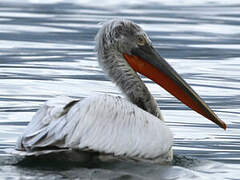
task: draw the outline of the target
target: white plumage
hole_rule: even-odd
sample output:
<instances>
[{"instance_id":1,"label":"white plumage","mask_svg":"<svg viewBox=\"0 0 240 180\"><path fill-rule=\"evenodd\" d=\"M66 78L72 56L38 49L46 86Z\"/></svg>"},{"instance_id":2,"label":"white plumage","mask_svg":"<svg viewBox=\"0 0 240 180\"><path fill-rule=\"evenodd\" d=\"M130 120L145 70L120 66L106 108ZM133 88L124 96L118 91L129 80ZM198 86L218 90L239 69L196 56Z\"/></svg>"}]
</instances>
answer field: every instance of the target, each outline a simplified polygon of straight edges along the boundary
<instances>
[{"instance_id":1,"label":"white plumage","mask_svg":"<svg viewBox=\"0 0 240 180\"><path fill-rule=\"evenodd\" d=\"M22 150L33 151L43 147L52 147L76 149L84 151L89 151L89 150L106 154L111 154L115 156L123 156L133 158L154 159L166 154L170 151L173 140L172 134L168 127L161 120L126 100L122 98L108 95L96 95L91 97L83 99L75 104L66 112L64 107L75 100L70 98L61 96L46 102L38 111L23 134L19 139L16 146L17 150Z\"/></svg>"}]
</instances>

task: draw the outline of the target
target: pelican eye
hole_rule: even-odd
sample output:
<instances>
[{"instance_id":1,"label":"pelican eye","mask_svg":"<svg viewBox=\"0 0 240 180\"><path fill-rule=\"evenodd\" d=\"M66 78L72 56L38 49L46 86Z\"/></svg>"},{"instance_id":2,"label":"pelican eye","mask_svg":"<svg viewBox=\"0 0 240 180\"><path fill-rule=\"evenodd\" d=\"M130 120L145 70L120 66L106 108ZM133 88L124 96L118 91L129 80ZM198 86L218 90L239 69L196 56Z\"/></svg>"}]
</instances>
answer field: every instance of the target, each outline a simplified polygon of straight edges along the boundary
<instances>
[{"instance_id":1,"label":"pelican eye","mask_svg":"<svg viewBox=\"0 0 240 180\"><path fill-rule=\"evenodd\" d=\"M145 45L146 41L145 37L141 35L138 35L136 38L136 40L137 44L141 46Z\"/></svg>"}]
</instances>

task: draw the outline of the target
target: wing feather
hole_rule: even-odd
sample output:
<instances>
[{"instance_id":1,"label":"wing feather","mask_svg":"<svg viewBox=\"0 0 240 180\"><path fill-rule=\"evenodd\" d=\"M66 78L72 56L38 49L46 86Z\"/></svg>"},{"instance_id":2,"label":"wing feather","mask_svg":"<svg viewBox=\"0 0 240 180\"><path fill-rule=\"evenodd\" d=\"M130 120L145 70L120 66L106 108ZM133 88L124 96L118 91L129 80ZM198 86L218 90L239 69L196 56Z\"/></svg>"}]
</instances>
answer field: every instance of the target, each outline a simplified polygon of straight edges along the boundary
<instances>
[{"instance_id":1,"label":"wing feather","mask_svg":"<svg viewBox=\"0 0 240 180\"><path fill-rule=\"evenodd\" d=\"M126 100L122 98L106 95L96 95L82 100L78 102L74 102L71 107L68 107L68 111L63 113L65 106L74 101L73 99L64 97L59 98L46 102L33 118L23 135L19 140L17 144L17 149L24 150L34 150L35 148L42 147L55 146L61 148L71 148L83 150L91 150L101 152L108 154L112 154L116 156L122 156L146 158L154 158L162 155L168 152L172 145L173 139L172 134L168 127L159 119Z\"/></svg>"},{"instance_id":2,"label":"wing feather","mask_svg":"<svg viewBox=\"0 0 240 180\"><path fill-rule=\"evenodd\" d=\"M74 99L67 97L64 96L60 96L46 102L45 103L35 114L25 130L22 136L19 137L16 145L16 149L19 150L24 150L31 151L36 148L39 148L54 144L55 142L64 137L60 137L58 136L62 133L58 133L59 129L64 127L65 123L66 125L66 121L64 118L60 118L61 115L64 111L64 107L74 100Z\"/></svg>"}]
</instances>

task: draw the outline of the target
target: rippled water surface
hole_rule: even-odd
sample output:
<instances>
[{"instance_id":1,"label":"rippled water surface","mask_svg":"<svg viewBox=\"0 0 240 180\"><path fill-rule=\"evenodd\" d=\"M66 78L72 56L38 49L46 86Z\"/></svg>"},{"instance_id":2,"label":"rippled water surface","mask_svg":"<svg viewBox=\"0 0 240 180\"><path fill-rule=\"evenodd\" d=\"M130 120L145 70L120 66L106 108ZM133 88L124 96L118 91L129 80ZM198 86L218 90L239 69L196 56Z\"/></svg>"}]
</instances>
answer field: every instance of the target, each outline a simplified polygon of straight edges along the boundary
<instances>
[{"instance_id":1,"label":"rippled water surface","mask_svg":"<svg viewBox=\"0 0 240 180\"><path fill-rule=\"evenodd\" d=\"M18 1L0 2L0 175L0 179L69 179L73 178L92 179L201 179L239 179L240 175L240 22L240 5L234 4L217 4L206 1L200 5L183 4L172 5L147 2L135 5L124 1L106 7L97 1L87 1L75 3L64 1L46 4L31 3L25 0L18 5ZM70 166L58 167L53 165L48 167L35 164L29 167L12 165L13 157L3 152L5 148L13 148L17 137L21 134L34 113L44 101L59 95L66 95L76 97L86 97L94 93L105 93L121 95L118 89L105 77L96 60L94 49L94 37L100 26L98 23L109 19L123 17L134 21L144 28L152 40L154 45L160 53L204 99L228 126L226 131L219 128L214 124L189 109L155 84L147 79L144 80L159 104L168 125L174 133L174 160L172 165L166 166L153 165L144 163L130 163L124 162L102 163L89 166Z\"/></svg>"}]
</instances>

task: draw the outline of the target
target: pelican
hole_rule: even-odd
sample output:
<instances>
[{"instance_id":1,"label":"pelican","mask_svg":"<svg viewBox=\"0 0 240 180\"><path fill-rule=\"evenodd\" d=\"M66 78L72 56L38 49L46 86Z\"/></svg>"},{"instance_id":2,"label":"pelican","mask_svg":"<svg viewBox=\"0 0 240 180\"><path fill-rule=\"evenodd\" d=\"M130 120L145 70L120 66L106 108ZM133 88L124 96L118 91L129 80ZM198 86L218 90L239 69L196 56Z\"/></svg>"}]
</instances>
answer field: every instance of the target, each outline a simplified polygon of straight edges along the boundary
<instances>
[{"instance_id":1,"label":"pelican","mask_svg":"<svg viewBox=\"0 0 240 180\"><path fill-rule=\"evenodd\" d=\"M198 95L158 53L154 48L150 39L140 26L129 20L115 19L102 24L102 26L96 36L96 48L98 61L103 70L120 89L127 98L123 98L105 94L95 95L82 99L73 99L69 97L61 96L57 97L46 102L35 114L25 130L18 140L15 149L20 153L25 153L25 155L38 155L44 152L66 151L78 151L80 156L85 156L89 153L95 152L98 156L105 157L109 156L139 161L148 161L158 163L172 162L173 154L172 148L173 144L173 137L172 133L165 123L162 115L156 101L138 74L140 73L152 80L162 87L192 109L218 125L225 130L227 125L221 120L217 116L209 107Z\"/></svg>"}]
</instances>

